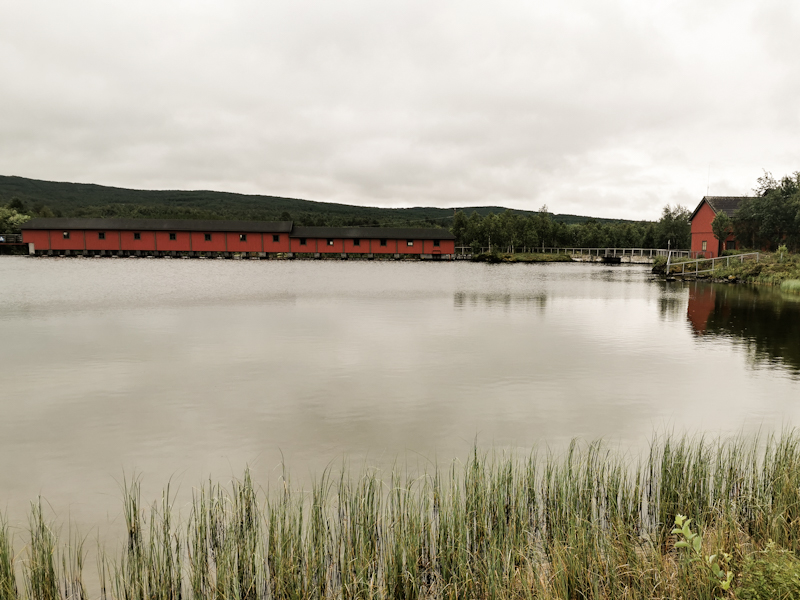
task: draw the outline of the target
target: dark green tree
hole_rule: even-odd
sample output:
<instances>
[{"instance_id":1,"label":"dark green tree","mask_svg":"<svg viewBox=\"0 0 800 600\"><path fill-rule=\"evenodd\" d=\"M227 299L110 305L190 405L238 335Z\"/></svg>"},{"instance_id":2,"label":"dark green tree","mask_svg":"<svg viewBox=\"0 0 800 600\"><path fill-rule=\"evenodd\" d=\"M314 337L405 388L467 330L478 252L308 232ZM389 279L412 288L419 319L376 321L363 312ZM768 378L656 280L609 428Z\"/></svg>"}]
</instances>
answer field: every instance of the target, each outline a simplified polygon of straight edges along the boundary
<instances>
[{"instance_id":1,"label":"dark green tree","mask_svg":"<svg viewBox=\"0 0 800 600\"><path fill-rule=\"evenodd\" d=\"M797 250L800 246L800 170L778 181L768 172L758 179L758 185L754 190L757 196L744 200L734 216L734 228L737 240L754 248L774 249L784 243L792 250Z\"/></svg>"},{"instance_id":2,"label":"dark green tree","mask_svg":"<svg viewBox=\"0 0 800 600\"><path fill-rule=\"evenodd\" d=\"M718 241L718 256L722 254L724 241L733 233L733 223L726 213L721 212L717 214L712 222L712 230L714 235Z\"/></svg>"},{"instance_id":3,"label":"dark green tree","mask_svg":"<svg viewBox=\"0 0 800 600\"><path fill-rule=\"evenodd\" d=\"M690 220L691 212L683 206L677 205L673 207L666 205L663 209L661 218L656 226L656 234L655 238L656 246L660 248L686 249L691 246L691 227Z\"/></svg>"},{"instance_id":4,"label":"dark green tree","mask_svg":"<svg viewBox=\"0 0 800 600\"><path fill-rule=\"evenodd\" d=\"M461 246L466 244L465 236L468 226L467 216L462 211L458 211L454 214L453 223L451 231L456 239L456 245Z\"/></svg>"}]
</instances>

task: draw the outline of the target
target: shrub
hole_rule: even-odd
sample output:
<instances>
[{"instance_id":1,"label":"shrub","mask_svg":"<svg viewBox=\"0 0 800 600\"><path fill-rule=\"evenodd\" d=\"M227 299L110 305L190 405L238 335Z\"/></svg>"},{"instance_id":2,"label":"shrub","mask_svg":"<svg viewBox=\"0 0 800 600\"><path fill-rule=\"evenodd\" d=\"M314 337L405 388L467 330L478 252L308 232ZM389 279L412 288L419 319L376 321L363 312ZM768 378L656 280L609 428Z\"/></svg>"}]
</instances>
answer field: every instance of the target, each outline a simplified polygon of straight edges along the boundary
<instances>
[{"instance_id":1,"label":"shrub","mask_svg":"<svg viewBox=\"0 0 800 600\"><path fill-rule=\"evenodd\" d=\"M800 561L791 552L777 549L774 543L770 543L765 550L748 558L745 565L741 583L737 591L737 598L744 600L784 600L800 598Z\"/></svg>"}]
</instances>

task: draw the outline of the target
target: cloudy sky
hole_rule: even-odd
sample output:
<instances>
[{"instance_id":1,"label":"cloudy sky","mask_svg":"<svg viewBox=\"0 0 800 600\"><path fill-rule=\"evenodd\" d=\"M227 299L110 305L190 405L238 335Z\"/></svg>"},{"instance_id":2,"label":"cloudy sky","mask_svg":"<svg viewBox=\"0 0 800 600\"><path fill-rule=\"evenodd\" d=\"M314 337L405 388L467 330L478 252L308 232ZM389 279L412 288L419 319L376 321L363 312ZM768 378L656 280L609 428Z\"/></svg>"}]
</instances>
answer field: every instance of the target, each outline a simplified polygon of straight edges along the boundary
<instances>
[{"instance_id":1,"label":"cloudy sky","mask_svg":"<svg viewBox=\"0 0 800 600\"><path fill-rule=\"evenodd\" d=\"M609 217L656 219L666 202L694 207L707 190L712 194L748 194L764 168L779 176L800 169L800 4L794 0L492 0L111 0L0 0L0 174L148 189L210 189L379 206L460 206L492 204Z\"/></svg>"}]
</instances>

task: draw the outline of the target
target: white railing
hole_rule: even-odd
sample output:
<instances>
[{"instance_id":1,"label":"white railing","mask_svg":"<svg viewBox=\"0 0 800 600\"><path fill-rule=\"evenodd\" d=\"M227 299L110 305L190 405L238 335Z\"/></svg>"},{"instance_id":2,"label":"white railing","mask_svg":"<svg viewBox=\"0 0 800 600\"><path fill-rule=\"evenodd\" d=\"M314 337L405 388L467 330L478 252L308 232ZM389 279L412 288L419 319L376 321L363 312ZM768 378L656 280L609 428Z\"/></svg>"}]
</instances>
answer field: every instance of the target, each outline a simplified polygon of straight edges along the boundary
<instances>
[{"instance_id":1,"label":"white railing","mask_svg":"<svg viewBox=\"0 0 800 600\"><path fill-rule=\"evenodd\" d=\"M545 253L562 253L583 256L604 256L613 257L636 256L653 258L657 256L668 256L670 252L674 256L691 258L694 254L696 257L699 253L688 250L673 250L648 248L567 248L545 247L540 250Z\"/></svg>"},{"instance_id":2,"label":"white railing","mask_svg":"<svg viewBox=\"0 0 800 600\"><path fill-rule=\"evenodd\" d=\"M701 256L702 252L686 250L675 250L648 248L613 248L609 247L601 248L553 247L514 247L512 251L518 252L567 254L581 256L633 257L638 256L652 258L659 256L667 256L691 258ZM480 252L485 253L493 249L505 252L512 249L496 246L482 247ZM472 248L468 246L457 246L457 254L472 254Z\"/></svg>"},{"instance_id":3,"label":"white railing","mask_svg":"<svg viewBox=\"0 0 800 600\"><path fill-rule=\"evenodd\" d=\"M690 250L668 250L664 248L568 248L541 246L534 248L530 248L526 246L517 246L513 248L514 253L523 252L550 254L571 254L579 256L645 256L652 259L658 256L667 256L670 252L673 256L690 258L700 256L703 252L694 252ZM459 246L455 249L457 254L472 254L472 246ZM492 245L493 249L505 252L511 249ZM489 252L491 248L483 247L480 252Z\"/></svg>"},{"instance_id":4,"label":"white railing","mask_svg":"<svg viewBox=\"0 0 800 600\"><path fill-rule=\"evenodd\" d=\"M696 275L711 272L723 265L728 268L732 262L736 262L743 263L747 260L754 260L759 263L760 257L760 252L753 252L713 258L700 258L673 263L672 259L674 255L668 255L665 273L667 276L672 275L677 276ZM670 273L670 269L676 269L679 265L682 270Z\"/></svg>"}]
</instances>

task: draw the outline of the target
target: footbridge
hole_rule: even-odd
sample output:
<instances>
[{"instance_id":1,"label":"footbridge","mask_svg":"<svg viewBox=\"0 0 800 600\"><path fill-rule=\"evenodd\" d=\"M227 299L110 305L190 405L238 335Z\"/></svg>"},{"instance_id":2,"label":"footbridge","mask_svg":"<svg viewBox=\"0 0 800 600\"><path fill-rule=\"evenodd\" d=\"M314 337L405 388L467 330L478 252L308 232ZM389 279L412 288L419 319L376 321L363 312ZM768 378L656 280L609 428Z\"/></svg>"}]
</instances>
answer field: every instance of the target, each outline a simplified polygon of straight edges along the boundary
<instances>
[{"instance_id":1,"label":"footbridge","mask_svg":"<svg viewBox=\"0 0 800 600\"><path fill-rule=\"evenodd\" d=\"M690 250L677 250L646 248L565 248L545 247L540 250L544 253L567 254L571 256L573 260L584 262L600 262L613 264L626 263L634 263L647 264L652 263L657 256L691 259L693 254Z\"/></svg>"},{"instance_id":2,"label":"footbridge","mask_svg":"<svg viewBox=\"0 0 800 600\"><path fill-rule=\"evenodd\" d=\"M749 262L759 262L760 258L760 252L752 252L713 258L707 258L683 259L674 255L668 256L667 262L664 275L668 278L675 278L679 279L694 278L701 276L707 276L717 269L730 267L733 264Z\"/></svg>"},{"instance_id":3,"label":"footbridge","mask_svg":"<svg viewBox=\"0 0 800 600\"><path fill-rule=\"evenodd\" d=\"M697 257L703 253L686 250L678 250L647 248L621 248L615 247L593 248L567 247L513 247L503 248L494 246L480 248L481 254L497 250L505 254L528 253L561 254L569 255L573 260L580 262L599 262L613 264L630 263L651 264L657 256L687 259ZM455 259L470 259L476 249L466 246L457 246Z\"/></svg>"}]
</instances>

